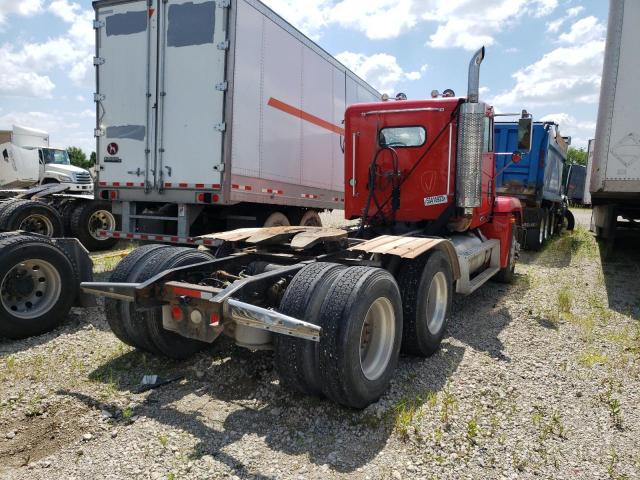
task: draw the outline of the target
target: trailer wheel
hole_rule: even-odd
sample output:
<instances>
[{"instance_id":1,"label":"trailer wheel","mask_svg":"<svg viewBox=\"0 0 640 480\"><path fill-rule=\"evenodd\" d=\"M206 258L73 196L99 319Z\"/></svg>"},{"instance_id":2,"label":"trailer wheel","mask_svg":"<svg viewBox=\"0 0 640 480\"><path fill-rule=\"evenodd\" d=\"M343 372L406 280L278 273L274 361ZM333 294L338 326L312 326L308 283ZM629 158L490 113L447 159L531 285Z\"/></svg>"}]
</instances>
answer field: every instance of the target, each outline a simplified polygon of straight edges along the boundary
<instances>
[{"instance_id":1,"label":"trailer wheel","mask_svg":"<svg viewBox=\"0 0 640 480\"><path fill-rule=\"evenodd\" d=\"M143 332L154 346L153 350L167 357L177 360L182 360L188 358L209 344L208 343L183 337L173 332L163 329L162 308L155 308L140 314L145 323L141 322L139 330ZM168 269L209 261L214 258L210 253L188 247L171 247L159 251L148 259L146 267L139 274L137 281L144 281Z\"/></svg>"},{"instance_id":2,"label":"trailer wheel","mask_svg":"<svg viewBox=\"0 0 640 480\"><path fill-rule=\"evenodd\" d=\"M320 308L328 290L339 273L345 268L340 264L317 262L306 266L296 274L287 288L280 304L279 311L295 318L303 319L318 325ZM283 335L274 335L275 365L283 385L287 388L309 395L318 395L322 392L318 361L318 346L316 342Z\"/></svg>"},{"instance_id":3,"label":"trailer wheel","mask_svg":"<svg viewBox=\"0 0 640 480\"><path fill-rule=\"evenodd\" d=\"M573 231L575 227L575 219L573 213L568 209L566 209L564 215L565 218L567 223L566 229L569 231Z\"/></svg>"},{"instance_id":4,"label":"trailer wheel","mask_svg":"<svg viewBox=\"0 0 640 480\"><path fill-rule=\"evenodd\" d=\"M116 337L126 344L132 346L137 346L129 332L126 325L131 324L130 317L135 314L133 307L129 302L107 298L105 300L105 313L107 321L112 331ZM160 249L169 247L167 245L149 244L140 247L134 250L120 261L113 272L110 277L110 282L123 282L132 281L134 273L143 267L146 260L150 255Z\"/></svg>"},{"instance_id":5,"label":"trailer wheel","mask_svg":"<svg viewBox=\"0 0 640 480\"><path fill-rule=\"evenodd\" d=\"M71 212L70 223L70 228L72 235L76 238L90 251L96 251L107 250L113 247L119 240L115 238L98 236L98 231L102 230L109 231L115 231L117 228L116 218L111 212L111 208L109 204L105 202L82 202Z\"/></svg>"},{"instance_id":6,"label":"trailer wheel","mask_svg":"<svg viewBox=\"0 0 640 480\"><path fill-rule=\"evenodd\" d=\"M399 289L395 279L385 270L368 267L350 267L341 272L330 288L321 307L320 318L322 333L319 345L319 362L323 393L334 402L353 408L363 408L377 400L387 388L397 364L402 336L402 307Z\"/></svg>"},{"instance_id":7,"label":"trailer wheel","mask_svg":"<svg viewBox=\"0 0 640 480\"><path fill-rule=\"evenodd\" d=\"M305 226L322 227L322 222L320 216L316 210L307 210L303 215L299 223L300 226Z\"/></svg>"},{"instance_id":8,"label":"trailer wheel","mask_svg":"<svg viewBox=\"0 0 640 480\"><path fill-rule=\"evenodd\" d=\"M58 326L65 318L71 307L79 287L79 276L72 260L57 246L47 239L17 234L4 237L0 241L0 250L3 256L0 265L0 336L16 339L44 333Z\"/></svg>"},{"instance_id":9,"label":"trailer wheel","mask_svg":"<svg viewBox=\"0 0 640 480\"><path fill-rule=\"evenodd\" d=\"M39 201L29 200L13 200L5 205L0 214L0 229L7 230L21 230L42 235L48 237L59 237L63 235L63 227L62 220L58 212L48 205Z\"/></svg>"},{"instance_id":10,"label":"trailer wheel","mask_svg":"<svg viewBox=\"0 0 640 480\"><path fill-rule=\"evenodd\" d=\"M289 226L291 225L289 220L285 214L277 211L270 214L265 220L263 224L264 228L272 227Z\"/></svg>"},{"instance_id":11,"label":"trailer wheel","mask_svg":"<svg viewBox=\"0 0 640 480\"><path fill-rule=\"evenodd\" d=\"M453 276L451 266L447 258L443 252L435 250L419 261L409 261L405 262L398 276L398 282L402 296L404 327L403 325L402 348L403 353L426 357L433 355L438 349L447 327L450 315L453 293Z\"/></svg>"}]
</instances>

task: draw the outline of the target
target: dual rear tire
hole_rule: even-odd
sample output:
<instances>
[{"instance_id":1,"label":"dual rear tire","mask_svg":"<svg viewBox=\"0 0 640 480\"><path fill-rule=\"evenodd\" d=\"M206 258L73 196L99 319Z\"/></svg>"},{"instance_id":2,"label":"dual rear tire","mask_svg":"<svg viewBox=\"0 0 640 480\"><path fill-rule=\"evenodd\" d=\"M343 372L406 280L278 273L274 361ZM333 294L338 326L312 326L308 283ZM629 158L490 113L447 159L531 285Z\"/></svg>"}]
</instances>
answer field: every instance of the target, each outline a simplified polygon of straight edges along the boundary
<instances>
[{"instance_id":1,"label":"dual rear tire","mask_svg":"<svg viewBox=\"0 0 640 480\"><path fill-rule=\"evenodd\" d=\"M284 386L305 394L322 395L342 405L353 408L363 408L377 400L387 388L397 364L400 351L411 355L428 356L436 352L445 333L449 318L453 291L452 271L448 259L441 251L433 251L418 262L408 262L402 266L397 280L386 270L368 267L349 267L328 263L317 263L306 266L293 278L280 304L280 312L322 326L322 333L319 343L280 335L274 338L276 368Z\"/></svg>"}]
</instances>

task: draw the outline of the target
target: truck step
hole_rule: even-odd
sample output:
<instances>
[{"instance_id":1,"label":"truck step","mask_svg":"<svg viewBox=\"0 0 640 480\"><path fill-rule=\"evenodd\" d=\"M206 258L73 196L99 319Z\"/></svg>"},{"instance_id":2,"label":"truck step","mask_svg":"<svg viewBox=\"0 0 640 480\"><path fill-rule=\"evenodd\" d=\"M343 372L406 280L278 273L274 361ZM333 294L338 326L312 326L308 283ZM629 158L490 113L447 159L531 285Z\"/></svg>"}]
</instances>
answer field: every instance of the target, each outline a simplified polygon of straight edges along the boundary
<instances>
[{"instance_id":1,"label":"truck step","mask_svg":"<svg viewBox=\"0 0 640 480\"><path fill-rule=\"evenodd\" d=\"M468 291L464 293L468 294L472 293L494 276L500 269L500 267L490 267L479 274L470 281L468 285Z\"/></svg>"}]
</instances>

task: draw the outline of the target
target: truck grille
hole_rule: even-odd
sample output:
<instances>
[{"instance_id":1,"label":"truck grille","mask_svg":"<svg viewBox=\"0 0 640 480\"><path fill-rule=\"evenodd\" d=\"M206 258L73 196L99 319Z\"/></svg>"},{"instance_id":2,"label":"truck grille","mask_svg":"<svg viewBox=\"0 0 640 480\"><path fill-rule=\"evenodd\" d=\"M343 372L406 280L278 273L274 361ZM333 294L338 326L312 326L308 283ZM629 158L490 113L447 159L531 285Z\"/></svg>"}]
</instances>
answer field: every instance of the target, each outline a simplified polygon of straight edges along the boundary
<instances>
[{"instance_id":1,"label":"truck grille","mask_svg":"<svg viewBox=\"0 0 640 480\"><path fill-rule=\"evenodd\" d=\"M82 172L84 173L78 173L74 176L76 176L76 183L84 184L88 184L92 183L92 179L90 174L86 172Z\"/></svg>"}]
</instances>

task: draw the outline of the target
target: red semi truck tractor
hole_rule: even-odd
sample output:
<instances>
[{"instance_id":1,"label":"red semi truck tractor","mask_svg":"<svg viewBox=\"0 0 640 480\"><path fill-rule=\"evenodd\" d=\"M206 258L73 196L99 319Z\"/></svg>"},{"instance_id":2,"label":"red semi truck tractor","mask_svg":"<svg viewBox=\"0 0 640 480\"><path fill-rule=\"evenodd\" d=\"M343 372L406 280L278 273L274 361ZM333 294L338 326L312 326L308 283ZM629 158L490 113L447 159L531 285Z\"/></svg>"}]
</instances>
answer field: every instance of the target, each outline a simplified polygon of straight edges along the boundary
<instances>
[{"instance_id":1,"label":"red semi truck tractor","mask_svg":"<svg viewBox=\"0 0 640 480\"><path fill-rule=\"evenodd\" d=\"M184 359L223 334L232 337L238 345L253 349L274 349L277 370L284 385L302 393L324 396L347 407L362 408L377 400L386 389L393 374L400 352L427 357L437 350L449 322L453 293L470 294L491 278L507 282L512 279L519 248L517 232L523 215L519 199L496 196L492 108L478 99L479 68L485 53L483 48L474 55L469 68L469 91L466 98L440 97L424 100L369 103L348 107L345 118L345 207L347 219L360 219L360 226L345 229L302 226L240 229L203 236L199 239L209 250L146 244L121 261L109 283L82 283L85 291L106 297L106 315L113 332L123 341L144 351ZM522 140L531 133L523 122Z\"/></svg>"}]
</instances>

